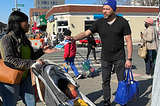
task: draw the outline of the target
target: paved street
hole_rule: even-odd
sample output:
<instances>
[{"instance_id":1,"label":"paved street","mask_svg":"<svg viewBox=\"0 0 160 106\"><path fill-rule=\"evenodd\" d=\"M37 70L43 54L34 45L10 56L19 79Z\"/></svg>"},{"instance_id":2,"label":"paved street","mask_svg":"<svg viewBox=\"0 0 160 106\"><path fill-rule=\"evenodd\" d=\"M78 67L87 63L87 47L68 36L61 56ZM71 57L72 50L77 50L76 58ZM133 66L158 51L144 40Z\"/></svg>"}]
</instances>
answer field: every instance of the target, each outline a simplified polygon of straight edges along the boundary
<instances>
[{"instance_id":1,"label":"paved street","mask_svg":"<svg viewBox=\"0 0 160 106\"><path fill-rule=\"evenodd\" d=\"M133 46L133 51L132 70L134 74L134 79L139 81L139 100L136 102L128 103L128 105L126 106L150 106L151 102L151 98L152 82L152 78L150 79L144 79L139 76L144 75L145 71L144 66L145 68L144 60L137 55L138 50L139 46ZM103 101L102 103L103 98L102 93L102 85L101 72L94 77L92 78L81 79L77 80L75 79L80 86L79 90L85 94L92 102L96 104L96 106L103 106ZM56 63L60 66L63 67L62 65L63 63L63 50L62 48L59 52L55 52L51 54L46 54L40 58L44 59L48 59L55 62ZM117 81L116 74L112 74L111 83L111 98L112 106L120 106L114 102L115 95L118 83ZM83 48L85 47L81 48L77 48L77 52L81 53L86 59L87 49L88 48ZM96 64L94 63L93 54L91 53L89 58L92 60L93 64L97 70L100 70L100 64ZM100 61L101 47L98 47L96 50L97 51L96 55L98 60L99 59ZM77 61L75 59L75 62L77 69L81 72ZM82 59L79 55L76 55L76 56L79 61L83 61L83 57ZM18 106L24 106L24 105L20 100L17 105ZM42 102L37 102L37 106L44 106ZM71 69L69 69L69 73L71 76L75 76L74 75Z\"/></svg>"}]
</instances>

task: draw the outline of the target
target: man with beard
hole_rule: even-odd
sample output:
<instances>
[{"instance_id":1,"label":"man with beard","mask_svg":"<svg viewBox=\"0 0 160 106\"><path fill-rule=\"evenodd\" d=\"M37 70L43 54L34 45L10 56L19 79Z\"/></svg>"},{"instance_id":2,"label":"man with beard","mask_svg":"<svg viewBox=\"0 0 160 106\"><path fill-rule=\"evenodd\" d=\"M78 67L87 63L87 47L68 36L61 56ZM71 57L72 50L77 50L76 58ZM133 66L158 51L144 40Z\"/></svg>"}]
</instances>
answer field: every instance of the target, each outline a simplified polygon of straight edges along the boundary
<instances>
[{"instance_id":1,"label":"man with beard","mask_svg":"<svg viewBox=\"0 0 160 106\"><path fill-rule=\"evenodd\" d=\"M122 17L116 15L116 1L114 0L108 0L104 2L103 7L103 13L104 17L100 19L93 23L93 25L87 30L86 31L79 34L78 35L71 38L70 37L71 42L85 38L97 32L100 36L102 44L101 62L102 74L102 78L103 82L102 84L103 90L104 106L110 106L111 104L110 100L111 96L110 82L111 76L112 66L114 65L117 76L118 81L124 80L123 79L124 74L125 70L125 66L127 68L131 68L132 52L132 45L131 32L130 27L127 20ZM125 55L124 42L124 38L125 38L127 46L127 56Z\"/></svg>"}]
</instances>

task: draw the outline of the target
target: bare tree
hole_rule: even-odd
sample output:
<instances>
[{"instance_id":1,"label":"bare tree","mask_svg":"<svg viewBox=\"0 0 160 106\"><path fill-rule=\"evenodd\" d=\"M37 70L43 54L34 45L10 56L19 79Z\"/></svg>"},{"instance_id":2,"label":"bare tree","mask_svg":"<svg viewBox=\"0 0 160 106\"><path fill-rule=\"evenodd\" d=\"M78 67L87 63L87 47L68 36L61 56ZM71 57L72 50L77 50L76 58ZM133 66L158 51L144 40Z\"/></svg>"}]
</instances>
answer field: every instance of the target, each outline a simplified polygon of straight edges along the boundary
<instances>
[{"instance_id":1,"label":"bare tree","mask_svg":"<svg viewBox=\"0 0 160 106\"><path fill-rule=\"evenodd\" d=\"M159 0L134 0L137 1L139 3L140 3L141 6L158 6L159 4Z\"/></svg>"},{"instance_id":2,"label":"bare tree","mask_svg":"<svg viewBox=\"0 0 160 106\"><path fill-rule=\"evenodd\" d=\"M116 0L118 5L131 5L131 0ZM103 3L107 0L96 0L96 2L94 2L94 4L103 5Z\"/></svg>"},{"instance_id":3,"label":"bare tree","mask_svg":"<svg viewBox=\"0 0 160 106\"><path fill-rule=\"evenodd\" d=\"M131 5L131 0L116 0L118 5Z\"/></svg>"},{"instance_id":4,"label":"bare tree","mask_svg":"<svg viewBox=\"0 0 160 106\"><path fill-rule=\"evenodd\" d=\"M103 5L103 3L107 0L96 0L96 2L94 2L94 4Z\"/></svg>"},{"instance_id":5,"label":"bare tree","mask_svg":"<svg viewBox=\"0 0 160 106\"><path fill-rule=\"evenodd\" d=\"M158 6L159 4L159 2L160 0L116 0L118 5L134 5L147 6ZM103 3L107 0L96 0L96 2L94 2L94 4L103 5Z\"/></svg>"}]
</instances>

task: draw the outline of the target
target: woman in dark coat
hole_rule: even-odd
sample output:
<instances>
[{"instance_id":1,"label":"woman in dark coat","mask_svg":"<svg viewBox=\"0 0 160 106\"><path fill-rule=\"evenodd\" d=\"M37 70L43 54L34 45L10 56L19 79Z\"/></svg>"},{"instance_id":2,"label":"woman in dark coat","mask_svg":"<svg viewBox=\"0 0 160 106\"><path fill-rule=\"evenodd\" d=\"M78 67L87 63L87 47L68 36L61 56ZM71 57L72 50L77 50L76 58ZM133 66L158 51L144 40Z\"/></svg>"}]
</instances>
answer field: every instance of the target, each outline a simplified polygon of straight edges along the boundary
<instances>
[{"instance_id":1,"label":"woman in dark coat","mask_svg":"<svg viewBox=\"0 0 160 106\"><path fill-rule=\"evenodd\" d=\"M87 49L88 47L87 60L88 60L89 55L91 51L92 50L94 58L96 64L100 64L99 63L96 59L96 50L95 52L96 43L94 38L92 34L91 36L87 37L88 42Z\"/></svg>"}]
</instances>

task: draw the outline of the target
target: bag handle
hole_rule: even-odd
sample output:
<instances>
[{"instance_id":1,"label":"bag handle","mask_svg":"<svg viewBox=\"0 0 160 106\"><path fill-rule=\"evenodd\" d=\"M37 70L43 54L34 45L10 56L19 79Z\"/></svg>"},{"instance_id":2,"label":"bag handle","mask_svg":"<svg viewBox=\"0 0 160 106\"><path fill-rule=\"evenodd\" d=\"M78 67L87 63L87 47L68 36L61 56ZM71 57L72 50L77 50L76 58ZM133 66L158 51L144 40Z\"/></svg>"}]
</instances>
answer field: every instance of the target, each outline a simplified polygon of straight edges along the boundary
<instances>
[{"instance_id":1,"label":"bag handle","mask_svg":"<svg viewBox=\"0 0 160 106\"><path fill-rule=\"evenodd\" d=\"M133 74L131 70L131 69L127 68L126 69L125 67L125 73L124 74L123 81L125 79L126 75L126 74L127 73L127 75L126 83L128 83L128 81L131 81L131 76L133 81L134 81ZM127 70L128 69L128 71L129 72L126 72L127 71Z\"/></svg>"},{"instance_id":2,"label":"bag handle","mask_svg":"<svg viewBox=\"0 0 160 106\"><path fill-rule=\"evenodd\" d=\"M128 69L127 77L126 81L127 83L133 81L134 81L133 75L131 69ZM132 79L131 80L131 78L132 78Z\"/></svg>"},{"instance_id":3,"label":"bag handle","mask_svg":"<svg viewBox=\"0 0 160 106\"><path fill-rule=\"evenodd\" d=\"M143 46L147 47L146 37L143 42L143 45L140 46Z\"/></svg>"}]
</instances>

